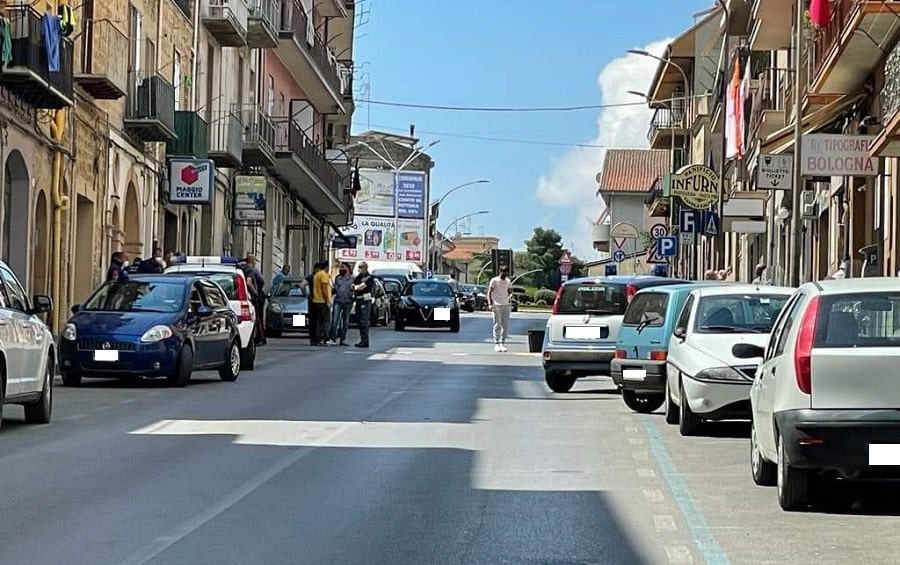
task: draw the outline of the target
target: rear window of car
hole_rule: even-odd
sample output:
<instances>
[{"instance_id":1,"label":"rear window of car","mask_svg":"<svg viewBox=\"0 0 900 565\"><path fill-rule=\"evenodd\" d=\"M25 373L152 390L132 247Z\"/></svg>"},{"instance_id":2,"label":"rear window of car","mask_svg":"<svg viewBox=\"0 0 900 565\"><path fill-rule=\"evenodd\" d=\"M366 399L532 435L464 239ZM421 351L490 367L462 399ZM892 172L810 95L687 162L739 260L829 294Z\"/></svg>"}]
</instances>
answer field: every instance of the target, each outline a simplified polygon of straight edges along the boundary
<instances>
[{"instance_id":1,"label":"rear window of car","mask_svg":"<svg viewBox=\"0 0 900 565\"><path fill-rule=\"evenodd\" d=\"M622 323L627 326L662 327L664 324L669 298L668 294L656 292L658 293L640 293L634 296L626 311Z\"/></svg>"},{"instance_id":2,"label":"rear window of car","mask_svg":"<svg viewBox=\"0 0 900 565\"><path fill-rule=\"evenodd\" d=\"M884 293L876 294L858 293L835 296L823 296L820 300L815 339L815 346L824 348L857 347L895 347L900 345L900 293Z\"/></svg>"},{"instance_id":3,"label":"rear window of car","mask_svg":"<svg viewBox=\"0 0 900 565\"><path fill-rule=\"evenodd\" d=\"M564 286L558 305L557 314L587 314L623 315L628 305L625 285L608 283L583 283L581 284L571 284Z\"/></svg>"},{"instance_id":4,"label":"rear window of car","mask_svg":"<svg viewBox=\"0 0 900 565\"><path fill-rule=\"evenodd\" d=\"M229 300L238 300L235 284L235 274L223 273L211 273L205 276L216 283L222 288Z\"/></svg>"},{"instance_id":5,"label":"rear window of car","mask_svg":"<svg viewBox=\"0 0 900 565\"><path fill-rule=\"evenodd\" d=\"M698 333L769 333L778 315L790 296L786 295L746 294L736 294L734 295L719 295L703 297L698 302L695 329Z\"/></svg>"}]
</instances>

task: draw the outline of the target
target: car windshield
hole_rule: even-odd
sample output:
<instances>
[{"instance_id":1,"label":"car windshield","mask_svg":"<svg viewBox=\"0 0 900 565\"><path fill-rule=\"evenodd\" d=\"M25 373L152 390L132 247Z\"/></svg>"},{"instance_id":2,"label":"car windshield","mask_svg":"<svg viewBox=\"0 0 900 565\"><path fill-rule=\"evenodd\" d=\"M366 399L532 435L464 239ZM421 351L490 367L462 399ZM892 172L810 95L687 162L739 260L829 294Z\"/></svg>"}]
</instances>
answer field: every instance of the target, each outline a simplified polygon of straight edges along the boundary
<instances>
[{"instance_id":1,"label":"car windshield","mask_svg":"<svg viewBox=\"0 0 900 565\"><path fill-rule=\"evenodd\" d=\"M437 281L432 282L419 282L408 285L405 291L405 295L409 296L426 297L452 297L453 293L452 289L448 283Z\"/></svg>"},{"instance_id":2,"label":"car windshield","mask_svg":"<svg viewBox=\"0 0 900 565\"><path fill-rule=\"evenodd\" d=\"M559 314L591 314L621 315L625 313L628 304L625 286L620 284L602 283L590 283L570 284L564 286L559 302L557 312Z\"/></svg>"},{"instance_id":3,"label":"car windshield","mask_svg":"<svg viewBox=\"0 0 900 565\"><path fill-rule=\"evenodd\" d=\"M815 347L832 348L851 347L855 348L872 347L897 347L900 343L900 293L885 292L878 295L859 293L830 296L826 295L821 299L817 319L815 339Z\"/></svg>"},{"instance_id":4,"label":"car windshield","mask_svg":"<svg viewBox=\"0 0 900 565\"><path fill-rule=\"evenodd\" d=\"M775 320L789 297L785 295L746 294L709 296L701 298L698 304L695 326L696 331L702 333L757 333L766 334L770 332Z\"/></svg>"},{"instance_id":5,"label":"car windshield","mask_svg":"<svg viewBox=\"0 0 900 565\"><path fill-rule=\"evenodd\" d=\"M176 313L182 310L184 303L185 286L182 281L174 282L167 282L130 280L126 282L111 282L106 284L99 289L84 303L82 310L87 311L142 312Z\"/></svg>"},{"instance_id":6,"label":"car windshield","mask_svg":"<svg viewBox=\"0 0 900 565\"><path fill-rule=\"evenodd\" d=\"M292 280L288 281L282 281L274 294L275 297L307 297L307 285L305 281L301 280Z\"/></svg>"},{"instance_id":7,"label":"car windshield","mask_svg":"<svg viewBox=\"0 0 900 565\"><path fill-rule=\"evenodd\" d=\"M665 317L669 298L668 294L656 292L657 293L640 293L636 294L627 309L622 324L628 326L637 326L639 332L645 327L660 327L664 325Z\"/></svg>"}]
</instances>

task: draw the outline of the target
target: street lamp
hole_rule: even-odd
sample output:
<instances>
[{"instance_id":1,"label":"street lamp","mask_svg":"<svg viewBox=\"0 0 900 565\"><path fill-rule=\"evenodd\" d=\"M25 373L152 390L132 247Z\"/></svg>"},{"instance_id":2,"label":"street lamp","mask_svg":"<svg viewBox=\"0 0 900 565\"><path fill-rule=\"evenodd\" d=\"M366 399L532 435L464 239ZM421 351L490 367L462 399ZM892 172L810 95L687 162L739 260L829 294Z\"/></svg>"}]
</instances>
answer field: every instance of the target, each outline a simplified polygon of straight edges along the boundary
<instances>
[{"instance_id":1,"label":"street lamp","mask_svg":"<svg viewBox=\"0 0 900 565\"><path fill-rule=\"evenodd\" d=\"M449 190L438 199L433 205L439 207L442 202L451 194L456 191L463 188L474 185L479 184L489 183L490 181L486 179L478 179L480 180L473 181L459 185L454 187Z\"/></svg>"},{"instance_id":2,"label":"street lamp","mask_svg":"<svg viewBox=\"0 0 900 565\"><path fill-rule=\"evenodd\" d=\"M455 219L448 225L446 229L439 233L443 236L452 227L459 223L460 221L474 216L488 214L491 212L484 210L480 211L471 213L460 216Z\"/></svg>"},{"instance_id":3,"label":"street lamp","mask_svg":"<svg viewBox=\"0 0 900 565\"><path fill-rule=\"evenodd\" d=\"M484 179L480 179L475 181L470 182L459 185L452 188L445 193L436 201L430 205L429 214L429 225L435 225L440 212L440 206L443 201L454 192L460 189L477 184L489 183L491 181ZM433 254L429 249L428 258L428 263L429 271L433 266ZM438 248L438 255L440 255L440 248ZM440 259L438 259L438 263L440 263Z\"/></svg>"}]
</instances>

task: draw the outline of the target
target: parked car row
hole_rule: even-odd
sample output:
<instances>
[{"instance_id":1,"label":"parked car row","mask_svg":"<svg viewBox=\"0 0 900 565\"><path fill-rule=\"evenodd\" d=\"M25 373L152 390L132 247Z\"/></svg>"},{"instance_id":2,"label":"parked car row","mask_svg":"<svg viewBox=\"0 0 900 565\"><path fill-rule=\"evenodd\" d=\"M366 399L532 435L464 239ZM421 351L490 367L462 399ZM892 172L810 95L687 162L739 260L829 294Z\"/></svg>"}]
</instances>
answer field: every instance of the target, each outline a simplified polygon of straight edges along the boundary
<instances>
[{"instance_id":1,"label":"parked car row","mask_svg":"<svg viewBox=\"0 0 900 565\"><path fill-rule=\"evenodd\" d=\"M900 478L900 369L900 278L843 279L807 283L797 288L715 282L692 282L644 277L603 277L572 281L562 286L546 333L543 356L548 385L555 391L568 390L576 377L585 374L609 374L621 392L626 406L639 413L650 413L664 405L666 423L676 425L683 436L698 435L719 420L750 419L748 468L755 484L775 486L779 504L785 510L805 510L814 500L815 484L833 480L849 481ZM623 285L626 307L621 305Z\"/></svg>"}]
</instances>

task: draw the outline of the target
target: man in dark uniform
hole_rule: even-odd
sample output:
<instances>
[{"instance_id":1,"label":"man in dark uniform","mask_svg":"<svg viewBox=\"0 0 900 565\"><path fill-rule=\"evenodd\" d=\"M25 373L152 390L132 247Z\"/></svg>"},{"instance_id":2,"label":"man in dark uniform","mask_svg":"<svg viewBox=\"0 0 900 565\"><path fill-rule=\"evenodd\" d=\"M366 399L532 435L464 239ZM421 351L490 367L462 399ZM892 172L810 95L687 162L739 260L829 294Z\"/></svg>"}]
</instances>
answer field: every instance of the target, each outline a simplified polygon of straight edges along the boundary
<instances>
[{"instance_id":1,"label":"man in dark uniform","mask_svg":"<svg viewBox=\"0 0 900 565\"><path fill-rule=\"evenodd\" d=\"M359 274L355 278L353 282L353 288L355 300L357 320L360 336L360 342L355 345L359 348L369 348L369 340L370 312L372 301L372 294L374 286L374 280L372 275L368 271L368 264L361 261L358 265Z\"/></svg>"}]
</instances>

